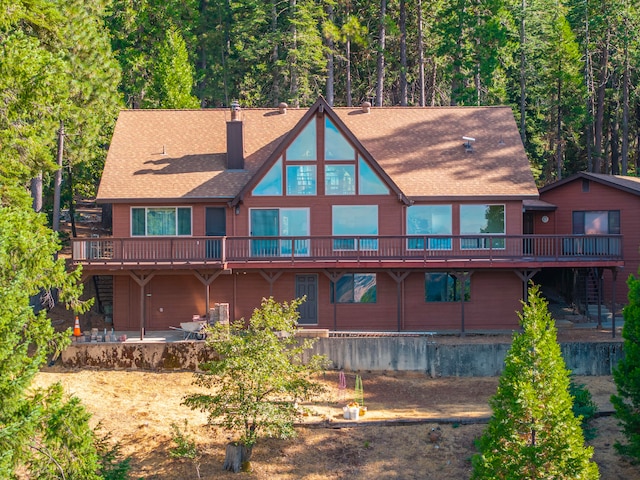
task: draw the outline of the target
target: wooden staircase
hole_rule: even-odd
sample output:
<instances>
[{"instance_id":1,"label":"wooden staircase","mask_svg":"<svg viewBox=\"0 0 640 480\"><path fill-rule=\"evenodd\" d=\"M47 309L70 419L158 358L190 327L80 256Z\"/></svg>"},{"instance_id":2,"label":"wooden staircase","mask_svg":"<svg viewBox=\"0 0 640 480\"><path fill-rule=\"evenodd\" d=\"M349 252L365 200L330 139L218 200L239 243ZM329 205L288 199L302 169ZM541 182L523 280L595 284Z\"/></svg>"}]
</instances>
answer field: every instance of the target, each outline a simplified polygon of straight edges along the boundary
<instances>
[{"instance_id":1,"label":"wooden staircase","mask_svg":"<svg viewBox=\"0 0 640 480\"><path fill-rule=\"evenodd\" d=\"M105 315L105 321L110 321L113 307L113 276L107 275L94 275L93 278L95 290L97 307L99 312Z\"/></svg>"}]
</instances>

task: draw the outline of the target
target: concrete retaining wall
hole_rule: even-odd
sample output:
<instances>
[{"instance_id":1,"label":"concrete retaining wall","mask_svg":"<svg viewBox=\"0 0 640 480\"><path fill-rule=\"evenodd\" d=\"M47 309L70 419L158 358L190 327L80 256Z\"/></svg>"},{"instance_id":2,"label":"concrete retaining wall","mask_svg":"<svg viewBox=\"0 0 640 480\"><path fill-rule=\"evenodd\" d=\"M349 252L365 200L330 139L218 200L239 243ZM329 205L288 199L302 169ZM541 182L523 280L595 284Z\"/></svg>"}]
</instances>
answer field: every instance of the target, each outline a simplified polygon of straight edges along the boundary
<instances>
[{"instance_id":1,"label":"concrete retaining wall","mask_svg":"<svg viewBox=\"0 0 640 480\"><path fill-rule=\"evenodd\" d=\"M407 371L422 372L433 377L450 377L497 376L502 372L505 357L510 345L506 343L479 343L459 345L441 344L422 337L383 337L379 338L319 338L312 353L326 355L333 362L333 368L351 371ZM61 361L64 366L122 369L163 370L197 370L200 364L211 359L214 353L206 348L204 342L145 343L113 343L73 344L62 353ZM561 343L561 349L569 370L578 375L611 375L613 367L623 355L621 342L579 343Z\"/></svg>"}]
</instances>

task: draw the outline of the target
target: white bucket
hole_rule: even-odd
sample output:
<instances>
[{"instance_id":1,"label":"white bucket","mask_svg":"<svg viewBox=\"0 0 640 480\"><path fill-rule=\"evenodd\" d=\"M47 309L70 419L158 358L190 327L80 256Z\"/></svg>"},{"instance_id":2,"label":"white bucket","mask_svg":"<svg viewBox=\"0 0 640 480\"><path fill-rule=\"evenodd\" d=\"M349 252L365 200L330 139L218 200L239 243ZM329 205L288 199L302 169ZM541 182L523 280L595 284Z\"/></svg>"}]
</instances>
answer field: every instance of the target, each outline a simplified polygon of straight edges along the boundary
<instances>
[{"instance_id":1,"label":"white bucket","mask_svg":"<svg viewBox=\"0 0 640 480\"><path fill-rule=\"evenodd\" d=\"M349 415L351 420L358 420L359 416L359 406L355 406L357 407L350 407L349 410Z\"/></svg>"}]
</instances>

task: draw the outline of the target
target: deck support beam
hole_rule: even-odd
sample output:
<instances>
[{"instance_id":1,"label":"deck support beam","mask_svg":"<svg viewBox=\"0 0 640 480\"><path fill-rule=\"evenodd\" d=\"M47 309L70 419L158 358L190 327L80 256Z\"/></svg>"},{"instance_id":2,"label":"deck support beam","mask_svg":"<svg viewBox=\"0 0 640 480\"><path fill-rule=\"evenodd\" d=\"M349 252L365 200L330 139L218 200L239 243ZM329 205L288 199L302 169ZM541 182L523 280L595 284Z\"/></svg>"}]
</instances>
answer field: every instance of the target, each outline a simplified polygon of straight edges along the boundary
<instances>
[{"instance_id":1,"label":"deck support beam","mask_svg":"<svg viewBox=\"0 0 640 480\"><path fill-rule=\"evenodd\" d=\"M515 270L514 273L522 280L523 284L523 299L524 303L528 303L528 284L531 279L541 270L539 269L534 269L530 270Z\"/></svg>"},{"instance_id":2,"label":"deck support beam","mask_svg":"<svg viewBox=\"0 0 640 480\"><path fill-rule=\"evenodd\" d=\"M332 283L333 312L334 322L334 331L337 331L337 308L336 287L336 283L344 276L346 272L334 272L326 270L323 270L323 272L329 279Z\"/></svg>"},{"instance_id":3,"label":"deck support beam","mask_svg":"<svg viewBox=\"0 0 640 480\"><path fill-rule=\"evenodd\" d=\"M210 308L210 286L213 282L219 276L224 273L231 273L227 270L218 270L211 274L204 273L202 274L197 271L193 272L194 276L204 285L205 289L205 310L208 319Z\"/></svg>"},{"instance_id":4,"label":"deck support beam","mask_svg":"<svg viewBox=\"0 0 640 480\"><path fill-rule=\"evenodd\" d=\"M466 335L465 328L465 312L464 308L465 302L465 287L467 279L470 279L474 271L460 271L458 272L453 272L457 280L460 284L460 292L461 314L461 327L460 336L463 337Z\"/></svg>"},{"instance_id":5,"label":"deck support beam","mask_svg":"<svg viewBox=\"0 0 640 480\"><path fill-rule=\"evenodd\" d=\"M140 341L144 340L145 314L145 302L146 298L145 293L145 287L155 275L155 271L148 274L141 273L138 275L133 271L129 271L129 276L139 285L140 289Z\"/></svg>"},{"instance_id":6,"label":"deck support beam","mask_svg":"<svg viewBox=\"0 0 640 480\"><path fill-rule=\"evenodd\" d=\"M616 334L615 333L616 327L615 322L616 300L616 288L618 269L615 267L611 269L612 275L612 302L611 306L612 318L612 338L615 338Z\"/></svg>"},{"instance_id":7,"label":"deck support beam","mask_svg":"<svg viewBox=\"0 0 640 480\"><path fill-rule=\"evenodd\" d=\"M270 289L270 295L272 298L273 294L273 285L277 279L281 276L283 272L282 270L274 272L273 271L269 271L259 270L260 275L269 283Z\"/></svg>"},{"instance_id":8,"label":"deck support beam","mask_svg":"<svg viewBox=\"0 0 640 480\"><path fill-rule=\"evenodd\" d=\"M400 332L402 331L402 319L403 315L402 294L402 289L404 281L408 276L412 272L408 271L400 272L387 271L388 275L396 282L397 288L397 331Z\"/></svg>"}]
</instances>

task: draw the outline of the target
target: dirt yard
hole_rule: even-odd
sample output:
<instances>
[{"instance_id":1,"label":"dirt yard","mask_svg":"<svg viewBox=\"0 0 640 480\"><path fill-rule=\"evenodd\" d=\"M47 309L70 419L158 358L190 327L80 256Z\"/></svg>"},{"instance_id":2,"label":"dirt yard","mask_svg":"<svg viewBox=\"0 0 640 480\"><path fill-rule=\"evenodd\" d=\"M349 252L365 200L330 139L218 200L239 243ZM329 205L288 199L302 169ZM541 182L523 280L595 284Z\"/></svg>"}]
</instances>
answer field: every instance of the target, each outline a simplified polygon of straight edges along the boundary
<instances>
[{"instance_id":1,"label":"dirt yard","mask_svg":"<svg viewBox=\"0 0 640 480\"><path fill-rule=\"evenodd\" d=\"M355 374L347 374L347 389L338 389L338 372L328 372L323 379L329 388L326 396L310 405L311 414L297 430L298 438L289 440L269 439L260 441L254 449L251 473L232 474L223 471L224 445L233 438L217 427L207 425L206 415L181 406L183 395L198 391L192 384L193 374L188 372L162 373L131 371L64 370L53 366L39 374L35 384L43 386L60 381L68 392L81 398L93 415L93 423L101 422L121 444L123 453L132 459L132 478L152 480L197 479L195 467L190 461L170 458L168 451L172 446L170 424L188 422L188 431L196 439L201 453L201 474L204 479L235 478L258 479L418 479L459 480L469 478L475 439L480 436L491 413L487 401L496 391L498 378L430 378L420 374L362 374L367 414L358 421L344 420L342 408L353 396ZM640 468L632 466L615 453L613 442L622 439L614 417L605 416L594 421L599 435L591 443L595 448L594 460L599 464L602 480L640 479ZM611 377L577 377L577 381L586 385L603 412L611 412L609 397L615 390ZM430 434L434 428L438 435Z\"/></svg>"}]
</instances>

